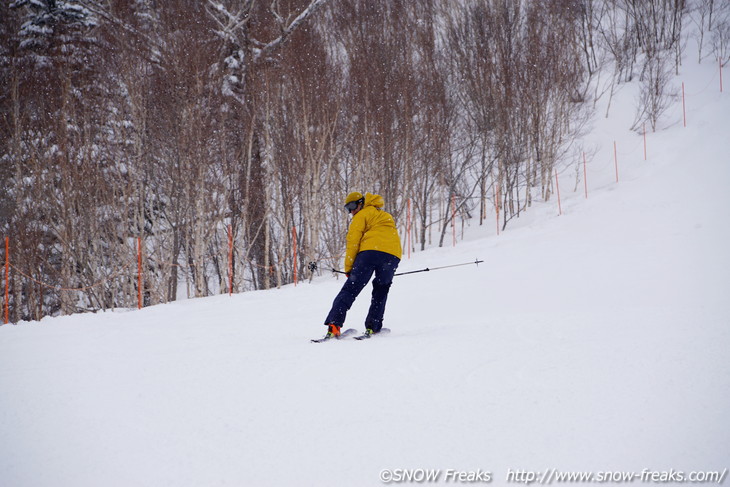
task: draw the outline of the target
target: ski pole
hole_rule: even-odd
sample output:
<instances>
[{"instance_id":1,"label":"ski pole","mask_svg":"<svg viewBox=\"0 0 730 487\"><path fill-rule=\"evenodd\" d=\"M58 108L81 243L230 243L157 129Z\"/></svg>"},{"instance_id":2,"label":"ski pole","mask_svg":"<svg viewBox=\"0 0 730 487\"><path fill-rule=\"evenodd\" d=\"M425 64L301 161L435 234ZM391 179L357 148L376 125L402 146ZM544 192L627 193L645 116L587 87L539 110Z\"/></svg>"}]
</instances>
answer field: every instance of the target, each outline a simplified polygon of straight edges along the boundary
<instances>
[{"instance_id":1,"label":"ski pole","mask_svg":"<svg viewBox=\"0 0 730 487\"><path fill-rule=\"evenodd\" d=\"M426 268L418 270L403 272L394 274L394 277L404 275L430 271L461 266L470 265L474 264L477 265L484 262L483 260L478 260L478 259L473 262L470 262L458 264L442 266L430 268ZM332 272L336 273L345 274L345 272L332 268Z\"/></svg>"},{"instance_id":2,"label":"ski pole","mask_svg":"<svg viewBox=\"0 0 730 487\"><path fill-rule=\"evenodd\" d=\"M476 259L474 262L470 262L443 266L430 268L426 268L418 270L410 271L399 273L394 274L394 276L397 276L417 273L443 269L461 266L469 265L473 264L478 266L478 264L484 262L484 261Z\"/></svg>"}]
</instances>

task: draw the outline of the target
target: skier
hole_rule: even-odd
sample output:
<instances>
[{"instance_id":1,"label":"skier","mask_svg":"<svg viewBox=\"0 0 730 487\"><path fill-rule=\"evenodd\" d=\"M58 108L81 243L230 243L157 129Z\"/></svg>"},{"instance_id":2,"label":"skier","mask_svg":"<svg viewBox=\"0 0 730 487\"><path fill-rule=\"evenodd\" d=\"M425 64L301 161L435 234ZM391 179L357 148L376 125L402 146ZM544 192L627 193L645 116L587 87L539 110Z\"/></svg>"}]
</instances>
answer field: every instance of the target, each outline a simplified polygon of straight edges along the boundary
<instances>
[{"instance_id":1,"label":"skier","mask_svg":"<svg viewBox=\"0 0 730 487\"><path fill-rule=\"evenodd\" d=\"M344 269L347 279L334 301L331 309L325 321L328 331L325 339L338 338L347 313L356 298L367 284L374 273L372 297L371 304L365 322L366 329L364 337L368 337L381 331L386 302L390 286L401 257L401 244L393 216L382 210L385 200L379 195L368 193L363 196L360 192L352 192L345 198L345 209L353 216L348 231Z\"/></svg>"}]
</instances>

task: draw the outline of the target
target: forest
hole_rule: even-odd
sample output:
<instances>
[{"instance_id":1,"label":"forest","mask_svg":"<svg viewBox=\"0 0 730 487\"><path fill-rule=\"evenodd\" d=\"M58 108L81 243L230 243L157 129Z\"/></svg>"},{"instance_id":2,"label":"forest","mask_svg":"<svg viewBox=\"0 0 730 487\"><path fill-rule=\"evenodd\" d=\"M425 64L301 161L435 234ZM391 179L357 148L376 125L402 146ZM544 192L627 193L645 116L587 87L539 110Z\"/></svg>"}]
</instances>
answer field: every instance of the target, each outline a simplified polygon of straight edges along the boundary
<instances>
[{"instance_id":1,"label":"forest","mask_svg":"<svg viewBox=\"0 0 730 487\"><path fill-rule=\"evenodd\" d=\"M183 298L277 287L341 265L348 220L342 201L349 191L379 193L399 225L402 242L414 251L447 243L452 228L479 225L497 217L501 228L553 193L552 173L581 163L581 137L589 128L598 98L611 97L622 83L639 82L635 126L657 129L673 94L669 78L679 71L688 25L696 32L696 60L730 61L730 3L726 0L17 0L0 3L0 228L10 269L5 274L11 321L108 309L157 304Z\"/></svg>"}]
</instances>

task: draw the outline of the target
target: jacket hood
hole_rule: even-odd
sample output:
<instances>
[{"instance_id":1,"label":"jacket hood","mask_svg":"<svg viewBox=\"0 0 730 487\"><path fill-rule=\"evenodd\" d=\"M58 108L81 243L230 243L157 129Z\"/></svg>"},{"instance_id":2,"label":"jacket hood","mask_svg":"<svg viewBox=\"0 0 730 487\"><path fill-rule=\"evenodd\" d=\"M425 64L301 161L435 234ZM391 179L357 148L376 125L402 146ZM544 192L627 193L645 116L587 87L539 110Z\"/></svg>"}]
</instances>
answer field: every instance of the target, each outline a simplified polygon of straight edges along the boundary
<instances>
[{"instance_id":1,"label":"jacket hood","mask_svg":"<svg viewBox=\"0 0 730 487\"><path fill-rule=\"evenodd\" d=\"M384 206L384 200L381 196L376 194L366 193L365 196L364 207L372 206L379 209Z\"/></svg>"}]
</instances>

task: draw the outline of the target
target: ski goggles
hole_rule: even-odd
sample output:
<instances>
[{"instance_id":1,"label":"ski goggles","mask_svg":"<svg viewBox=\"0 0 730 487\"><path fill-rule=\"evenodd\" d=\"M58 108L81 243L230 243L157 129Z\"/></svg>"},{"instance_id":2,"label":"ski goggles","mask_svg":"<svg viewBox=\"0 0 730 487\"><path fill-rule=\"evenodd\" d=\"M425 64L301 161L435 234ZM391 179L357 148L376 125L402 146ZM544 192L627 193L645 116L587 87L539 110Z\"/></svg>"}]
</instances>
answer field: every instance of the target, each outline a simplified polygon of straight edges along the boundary
<instances>
[{"instance_id":1,"label":"ski goggles","mask_svg":"<svg viewBox=\"0 0 730 487\"><path fill-rule=\"evenodd\" d=\"M360 201L353 201L351 202L350 202L345 205L344 206L348 213L352 213L352 211L356 210L358 206L359 202Z\"/></svg>"}]
</instances>

